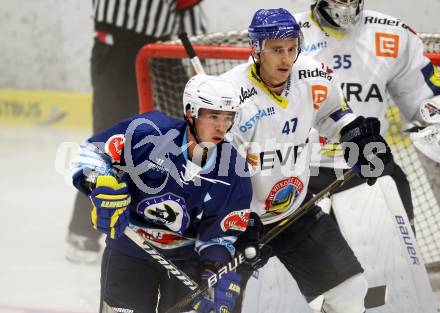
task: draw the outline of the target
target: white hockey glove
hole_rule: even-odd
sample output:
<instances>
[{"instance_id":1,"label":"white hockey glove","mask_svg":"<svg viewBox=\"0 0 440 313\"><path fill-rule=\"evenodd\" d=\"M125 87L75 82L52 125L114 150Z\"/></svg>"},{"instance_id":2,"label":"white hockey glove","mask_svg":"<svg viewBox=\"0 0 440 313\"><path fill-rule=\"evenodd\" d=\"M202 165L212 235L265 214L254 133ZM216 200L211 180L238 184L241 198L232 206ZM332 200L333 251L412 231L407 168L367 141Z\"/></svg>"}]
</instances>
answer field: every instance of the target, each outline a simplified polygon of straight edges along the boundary
<instances>
[{"instance_id":1,"label":"white hockey glove","mask_svg":"<svg viewBox=\"0 0 440 313\"><path fill-rule=\"evenodd\" d=\"M435 125L431 125L424 128L416 126L405 131L410 133L409 135L415 147L422 153L435 162L440 163L440 123Z\"/></svg>"},{"instance_id":2,"label":"white hockey glove","mask_svg":"<svg viewBox=\"0 0 440 313\"><path fill-rule=\"evenodd\" d=\"M415 114L414 119L424 125L429 125L425 127L410 125L414 127L405 130L409 135L414 145L418 150L429 158L438 163L440 163L440 96L437 96L423 101L419 106L419 111Z\"/></svg>"}]
</instances>

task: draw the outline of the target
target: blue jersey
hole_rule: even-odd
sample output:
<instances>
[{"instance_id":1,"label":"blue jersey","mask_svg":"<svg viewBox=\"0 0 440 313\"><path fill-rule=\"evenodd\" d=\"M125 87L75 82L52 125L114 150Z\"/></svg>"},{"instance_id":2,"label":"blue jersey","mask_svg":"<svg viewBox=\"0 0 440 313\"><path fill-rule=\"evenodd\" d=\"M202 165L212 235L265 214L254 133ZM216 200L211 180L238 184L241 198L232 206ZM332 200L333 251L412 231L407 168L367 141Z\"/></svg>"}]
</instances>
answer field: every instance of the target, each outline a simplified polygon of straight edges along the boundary
<instances>
[{"instance_id":1,"label":"blue jersey","mask_svg":"<svg viewBox=\"0 0 440 313\"><path fill-rule=\"evenodd\" d=\"M73 162L73 179L75 187L87 194L88 192L83 186L83 181L91 170L100 175L116 175L128 185L132 200L130 207L130 222L141 235L166 256L172 259L184 259L200 255L202 259L225 263L234 252L233 244L237 238L247 227L251 197L251 183L246 163L229 142L223 141L215 147L202 168L188 159L187 152L186 122L170 118L160 112L149 112L130 118L87 140L82 144L76 157ZM113 240L107 237L106 242L108 246L130 255L146 258L146 254L124 235L121 239Z\"/></svg>"}]
</instances>

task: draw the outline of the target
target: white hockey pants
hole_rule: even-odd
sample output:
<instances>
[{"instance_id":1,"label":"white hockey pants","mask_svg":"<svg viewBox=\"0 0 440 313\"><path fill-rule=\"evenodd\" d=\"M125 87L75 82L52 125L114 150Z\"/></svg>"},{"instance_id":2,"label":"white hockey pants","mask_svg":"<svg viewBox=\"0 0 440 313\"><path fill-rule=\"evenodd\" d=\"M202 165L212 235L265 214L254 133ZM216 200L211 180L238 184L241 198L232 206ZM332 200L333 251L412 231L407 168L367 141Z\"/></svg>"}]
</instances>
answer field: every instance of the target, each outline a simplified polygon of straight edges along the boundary
<instances>
[{"instance_id":1,"label":"white hockey pants","mask_svg":"<svg viewBox=\"0 0 440 313\"><path fill-rule=\"evenodd\" d=\"M323 294L324 298L324 304L323 302L322 312L327 313L361 313L365 312L364 299L368 289L368 284L366 279L363 274L358 274L351 277Z\"/></svg>"}]
</instances>

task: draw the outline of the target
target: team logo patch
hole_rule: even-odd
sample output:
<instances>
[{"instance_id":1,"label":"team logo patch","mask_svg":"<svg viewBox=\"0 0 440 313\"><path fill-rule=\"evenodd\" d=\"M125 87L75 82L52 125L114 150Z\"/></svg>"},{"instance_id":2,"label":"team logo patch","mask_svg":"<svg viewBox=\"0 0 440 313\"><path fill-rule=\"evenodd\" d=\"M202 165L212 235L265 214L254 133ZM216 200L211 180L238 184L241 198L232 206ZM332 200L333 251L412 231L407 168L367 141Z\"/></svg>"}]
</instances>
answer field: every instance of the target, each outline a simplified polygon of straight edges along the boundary
<instances>
[{"instance_id":1,"label":"team logo patch","mask_svg":"<svg viewBox=\"0 0 440 313\"><path fill-rule=\"evenodd\" d=\"M328 92L328 88L326 86L320 85L312 85L312 96L313 106L315 110L318 110L322 102L326 100Z\"/></svg>"},{"instance_id":2,"label":"team logo patch","mask_svg":"<svg viewBox=\"0 0 440 313\"><path fill-rule=\"evenodd\" d=\"M391 57L396 58L398 57L399 41L399 36L397 35L385 33L375 33L376 55L382 57Z\"/></svg>"},{"instance_id":3,"label":"team logo patch","mask_svg":"<svg viewBox=\"0 0 440 313\"><path fill-rule=\"evenodd\" d=\"M143 216L147 221L159 225L163 225L167 227L172 231L182 233L187 227L189 223L189 217L184 199L175 195L172 193L167 193L162 195L145 199L137 205L137 212Z\"/></svg>"},{"instance_id":4,"label":"team logo patch","mask_svg":"<svg viewBox=\"0 0 440 313\"><path fill-rule=\"evenodd\" d=\"M175 233L163 229L145 228L137 227L133 226L136 232L153 245L159 248L164 249L172 249L183 246L191 244L194 242L194 239L189 239L181 236Z\"/></svg>"},{"instance_id":5,"label":"team logo patch","mask_svg":"<svg viewBox=\"0 0 440 313\"><path fill-rule=\"evenodd\" d=\"M222 230L225 232L229 230L245 231L249 220L250 214L250 210L248 209L244 209L246 210L243 210L232 212L225 216L222 220L220 225Z\"/></svg>"},{"instance_id":6,"label":"team logo patch","mask_svg":"<svg viewBox=\"0 0 440 313\"><path fill-rule=\"evenodd\" d=\"M432 120L432 119L438 117L436 118L440 119L440 107L439 107L433 103L427 102L420 108L420 112L424 119L428 121Z\"/></svg>"},{"instance_id":7,"label":"team logo patch","mask_svg":"<svg viewBox=\"0 0 440 313\"><path fill-rule=\"evenodd\" d=\"M123 134L117 134L112 136L106 141L105 146L105 150L106 154L110 156L113 162L120 162L121 160L121 156L123 151L125 138Z\"/></svg>"},{"instance_id":8,"label":"team logo patch","mask_svg":"<svg viewBox=\"0 0 440 313\"><path fill-rule=\"evenodd\" d=\"M280 214L287 210L293 203L297 198L303 189L304 185L302 181L297 177L289 177L278 182L273 186L265 202L265 206L266 212Z\"/></svg>"}]
</instances>

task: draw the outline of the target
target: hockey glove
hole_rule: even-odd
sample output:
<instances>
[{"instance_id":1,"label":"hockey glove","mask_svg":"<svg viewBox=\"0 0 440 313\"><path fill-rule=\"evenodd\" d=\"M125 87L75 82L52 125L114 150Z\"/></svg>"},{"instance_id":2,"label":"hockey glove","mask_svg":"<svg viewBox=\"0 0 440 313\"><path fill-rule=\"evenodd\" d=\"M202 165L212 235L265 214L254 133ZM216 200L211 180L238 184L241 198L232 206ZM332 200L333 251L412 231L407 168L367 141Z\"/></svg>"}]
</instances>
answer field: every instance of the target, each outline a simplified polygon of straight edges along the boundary
<instances>
[{"instance_id":1,"label":"hockey glove","mask_svg":"<svg viewBox=\"0 0 440 313\"><path fill-rule=\"evenodd\" d=\"M112 176L99 176L96 181L96 188L91 192L90 196L93 206L91 217L93 227L99 231L108 235L113 239L116 239L122 236L125 228L129 223L129 210L126 209L131 200L126 183L118 183L116 179Z\"/></svg>"},{"instance_id":2,"label":"hockey glove","mask_svg":"<svg viewBox=\"0 0 440 313\"><path fill-rule=\"evenodd\" d=\"M255 212L251 212L246 230L243 234L240 235L234 245L238 251L243 253L245 257L245 262L255 270L265 265L267 262L271 254L271 250L269 246L260 247L259 243L264 231L264 226L261 221L259 217Z\"/></svg>"},{"instance_id":3,"label":"hockey glove","mask_svg":"<svg viewBox=\"0 0 440 313\"><path fill-rule=\"evenodd\" d=\"M380 134L380 121L376 118L359 116L353 121L341 130L341 143L344 153L344 157L348 165L361 177L365 179L369 185L373 185L384 170L384 165L392 161L393 157L390 149L384 138Z\"/></svg>"},{"instance_id":4,"label":"hockey glove","mask_svg":"<svg viewBox=\"0 0 440 313\"><path fill-rule=\"evenodd\" d=\"M229 273L223 274L212 290L208 290L209 295L199 296L194 300L193 305L194 310L198 313L209 313L213 312L218 313L228 313L233 311L236 301L240 294L241 290L240 285L241 277L238 273L230 272ZM201 271L201 280L207 280L213 273L208 270Z\"/></svg>"}]
</instances>

